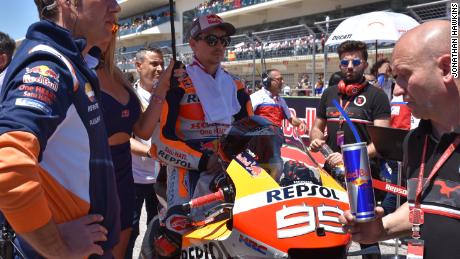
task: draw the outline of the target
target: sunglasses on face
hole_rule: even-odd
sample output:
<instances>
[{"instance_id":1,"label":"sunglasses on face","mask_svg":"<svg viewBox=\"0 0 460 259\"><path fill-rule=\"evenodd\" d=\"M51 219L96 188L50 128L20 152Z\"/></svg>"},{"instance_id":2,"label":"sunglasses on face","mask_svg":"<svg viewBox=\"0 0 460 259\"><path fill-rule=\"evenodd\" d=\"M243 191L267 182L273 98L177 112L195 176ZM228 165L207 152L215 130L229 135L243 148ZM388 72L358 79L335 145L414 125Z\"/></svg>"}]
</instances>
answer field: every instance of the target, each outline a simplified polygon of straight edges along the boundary
<instances>
[{"instance_id":1,"label":"sunglasses on face","mask_svg":"<svg viewBox=\"0 0 460 259\"><path fill-rule=\"evenodd\" d=\"M346 59L342 59L340 62L340 65L343 67L348 67L350 61L351 62L352 62L353 67L359 66L362 62L361 59L357 58L350 60Z\"/></svg>"},{"instance_id":2,"label":"sunglasses on face","mask_svg":"<svg viewBox=\"0 0 460 259\"><path fill-rule=\"evenodd\" d=\"M231 41L231 37L226 35L219 37L215 35L211 34L208 35L204 37L197 37L196 40L204 40L208 45L212 47L217 45L218 41L220 41L223 46L226 47L230 45Z\"/></svg>"}]
</instances>

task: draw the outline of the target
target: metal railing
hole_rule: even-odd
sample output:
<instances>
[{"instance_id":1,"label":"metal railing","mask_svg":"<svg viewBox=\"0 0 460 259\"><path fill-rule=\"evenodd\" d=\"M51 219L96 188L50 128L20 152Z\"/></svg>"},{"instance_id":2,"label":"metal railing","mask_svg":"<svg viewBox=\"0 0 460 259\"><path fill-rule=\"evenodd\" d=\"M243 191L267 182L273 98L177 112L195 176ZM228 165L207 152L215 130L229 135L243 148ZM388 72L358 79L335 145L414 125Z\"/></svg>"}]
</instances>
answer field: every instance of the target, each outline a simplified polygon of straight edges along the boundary
<instances>
[{"instance_id":1,"label":"metal railing","mask_svg":"<svg viewBox=\"0 0 460 259\"><path fill-rule=\"evenodd\" d=\"M227 49L225 60L225 64L245 64L252 69L251 73L247 69L238 75L246 81L253 87L261 82L259 76L262 71L256 71L256 62L261 64L262 70L267 70L266 60L275 60L270 64L277 64L285 62L303 62L299 65L305 67L305 72L296 72L295 75L300 76L308 73L310 80L312 86L318 77L316 62L317 54L323 53L322 37L326 38L345 18L333 19L315 22L310 25L299 25L270 30L237 35L232 36L232 43ZM434 19L442 19L450 17L448 5L452 2L448 0L443 0L430 3L408 6L406 11L416 19L421 22ZM177 58L187 64L191 62L193 56L193 52L188 44L177 45ZM126 70L134 69L134 64L126 61L133 55L129 52L124 53L120 53L116 56L125 62L120 62L120 67ZM305 91L303 89L295 90L297 81L293 73L292 76L284 76L286 84L290 85L293 93ZM324 72L327 71L327 63L328 57L324 56L321 61L324 65ZM391 48L393 45L379 45L379 49L384 48ZM167 64L170 57L166 53L165 60ZM335 52L334 48L328 48L327 52ZM328 80L327 74L323 77ZM375 46L370 45L370 50ZM288 70L285 74L289 74Z\"/></svg>"},{"instance_id":2,"label":"metal railing","mask_svg":"<svg viewBox=\"0 0 460 259\"><path fill-rule=\"evenodd\" d=\"M408 6L407 9L410 15L414 17L417 21L421 23L427 21L435 19L450 19L449 11L450 13L450 6L451 0L442 0L440 1L416 5Z\"/></svg>"}]
</instances>

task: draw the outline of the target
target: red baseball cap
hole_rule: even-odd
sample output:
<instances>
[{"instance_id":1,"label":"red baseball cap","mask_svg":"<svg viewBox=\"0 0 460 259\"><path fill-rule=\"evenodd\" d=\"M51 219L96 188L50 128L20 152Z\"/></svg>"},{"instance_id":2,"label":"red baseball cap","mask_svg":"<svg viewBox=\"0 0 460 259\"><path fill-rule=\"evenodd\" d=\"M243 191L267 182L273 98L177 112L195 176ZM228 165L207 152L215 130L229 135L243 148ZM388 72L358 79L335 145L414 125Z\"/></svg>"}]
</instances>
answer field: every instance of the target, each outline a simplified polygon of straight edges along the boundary
<instances>
[{"instance_id":1,"label":"red baseball cap","mask_svg":"<svg viewBox=\"0 0 460 259\"><path fill-rule=\"evenodd\" d=\"M197 36L202 32L209 29L217 27L221 28L226 31L228 36L235 34L236 30L234 26L232 24L224 22L221 17L215 14L210 14L206 15L200 16L193 21L191 28L189 32L191 38L195 38Z\"/></svg>"}]
</instances>

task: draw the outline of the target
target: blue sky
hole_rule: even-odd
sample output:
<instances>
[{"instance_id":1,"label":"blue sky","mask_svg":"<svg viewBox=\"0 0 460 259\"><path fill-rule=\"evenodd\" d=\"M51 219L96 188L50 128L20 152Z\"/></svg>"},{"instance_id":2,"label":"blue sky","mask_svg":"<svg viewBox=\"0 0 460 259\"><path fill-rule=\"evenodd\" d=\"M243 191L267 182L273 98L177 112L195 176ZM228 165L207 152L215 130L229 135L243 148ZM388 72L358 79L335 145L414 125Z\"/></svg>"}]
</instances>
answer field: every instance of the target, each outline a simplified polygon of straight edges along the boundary
<instances>
[{"instance_id":1,"label":"blue sky","mask_svg":"<svg viewBox=\"0 0 460 259\"><path fill-rule=\"evenodd\" d=\"M12 38L16 40L25 37L26 32L29 25L39 20L36 7L33 0L0 0L0 31L9 34ZM117 0L117 2L121 2L124 0Z\"/></svg>"},{"instance_id":2,"label":"blue sky","mask_svg":"<svg viewBox=\"0 0 460 259\"><path fill-rule=\"evenodd\" d=\"M0 0L0 31L7 33L11 37L16 40L24 37L26 33L28 26L34 22L38 21L38 16L35 5L33 0Z\"/></svg>"}]
</instances>

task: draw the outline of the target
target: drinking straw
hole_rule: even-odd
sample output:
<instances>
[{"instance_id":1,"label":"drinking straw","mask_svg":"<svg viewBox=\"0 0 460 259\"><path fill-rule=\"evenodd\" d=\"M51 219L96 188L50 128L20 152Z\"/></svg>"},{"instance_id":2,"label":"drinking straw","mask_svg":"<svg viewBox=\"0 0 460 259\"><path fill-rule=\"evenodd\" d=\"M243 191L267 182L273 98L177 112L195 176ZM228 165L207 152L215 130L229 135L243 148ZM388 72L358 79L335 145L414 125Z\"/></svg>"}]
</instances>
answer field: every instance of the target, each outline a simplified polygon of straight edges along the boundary
<instances>
[{"instance_id":1,"label":"drinking straw","mask_svg":"<svg viewBox=\"0 0 460 259\"><path fill-rule=\"evenodd\" d=\"M334 104L341 114L345 119L353 134L355 138L356 142L357 143L362 142L356 129L356 128L350 119L347 114L342 108L339 103L335 100L333 100L333 104Z\"/></svg>"}]
</instances>

